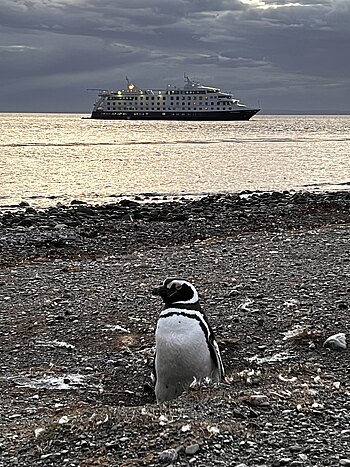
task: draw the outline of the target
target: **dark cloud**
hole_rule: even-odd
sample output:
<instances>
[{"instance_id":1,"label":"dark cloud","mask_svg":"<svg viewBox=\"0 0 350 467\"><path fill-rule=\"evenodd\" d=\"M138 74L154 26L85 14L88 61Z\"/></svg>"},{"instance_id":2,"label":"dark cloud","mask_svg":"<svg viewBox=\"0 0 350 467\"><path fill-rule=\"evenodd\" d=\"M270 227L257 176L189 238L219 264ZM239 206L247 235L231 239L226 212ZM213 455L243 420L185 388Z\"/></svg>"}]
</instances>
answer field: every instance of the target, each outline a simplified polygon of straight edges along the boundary
<instances>
[{"instance_id":1,"label":"dark cloud","mask_svg":"<svg viewBox=\"0 0 350 467\"><path fill-rule=\"evenodd\" d=\"M91 87L115 88L122 85L126 74L141 86L160 86L170 83L181 84L183 71L206 82L232 90L247 103L256 104L259 99L264 108L299 110L345 110L350 96L350 66L347 57L347 45L350 41L350 3L346 0L180 0L49 0L3 0L1 10L0 58L1 68L1 95L2 109L8 111L89 111L94 96L87 95L85 89Z\"/></svg>"}]
</instances>

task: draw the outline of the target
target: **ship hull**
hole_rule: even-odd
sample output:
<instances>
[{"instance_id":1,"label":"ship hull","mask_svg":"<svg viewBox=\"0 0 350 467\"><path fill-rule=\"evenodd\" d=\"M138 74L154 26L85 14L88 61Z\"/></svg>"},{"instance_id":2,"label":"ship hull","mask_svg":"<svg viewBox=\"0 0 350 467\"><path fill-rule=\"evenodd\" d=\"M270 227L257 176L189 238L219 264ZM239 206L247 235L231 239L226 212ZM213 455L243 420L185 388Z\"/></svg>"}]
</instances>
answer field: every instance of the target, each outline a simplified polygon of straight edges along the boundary
<instances>
[{"instance_id":1,"label":"ship hull","mask_svg":"<svg viewBox=\"0 0 350 467\"><path fill-rule=\"evenodd\" d=\"M231 111L223 111L217 112L213 111L207 112L160 112L154 111L148 112L128 111L130 112L93 111L91 115L91 119L120 120L171 120L180 121L178 120L187 121L246 121L253 117L261 109L241 109L243 110Z\"/></svg>"}]
</instances>

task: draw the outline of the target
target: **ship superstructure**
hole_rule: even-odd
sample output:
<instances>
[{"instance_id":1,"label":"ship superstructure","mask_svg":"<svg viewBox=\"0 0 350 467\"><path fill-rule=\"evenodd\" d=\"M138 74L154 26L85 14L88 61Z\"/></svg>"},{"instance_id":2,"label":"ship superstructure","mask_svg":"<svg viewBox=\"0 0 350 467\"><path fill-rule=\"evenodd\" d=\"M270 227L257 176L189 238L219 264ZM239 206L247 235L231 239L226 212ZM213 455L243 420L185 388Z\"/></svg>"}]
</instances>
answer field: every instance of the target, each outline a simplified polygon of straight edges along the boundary
<instances>
[{"instance_id":1,"label":"ship superstructure","mask_svg":"<svg viewBox=\"0 0 350 467\"><path fill-rule=\"evenodd\" d=\"M185 75L185 84L183 88L169 86L165 89L141 89L127 79L127 88L114 91L100 90L97 100L93 107L91 118L100 119L176 120L248 120L261 109L255 108L250 108L243 104L230 93L215 87L204 86Z\"/></svg>"}]
</instances>

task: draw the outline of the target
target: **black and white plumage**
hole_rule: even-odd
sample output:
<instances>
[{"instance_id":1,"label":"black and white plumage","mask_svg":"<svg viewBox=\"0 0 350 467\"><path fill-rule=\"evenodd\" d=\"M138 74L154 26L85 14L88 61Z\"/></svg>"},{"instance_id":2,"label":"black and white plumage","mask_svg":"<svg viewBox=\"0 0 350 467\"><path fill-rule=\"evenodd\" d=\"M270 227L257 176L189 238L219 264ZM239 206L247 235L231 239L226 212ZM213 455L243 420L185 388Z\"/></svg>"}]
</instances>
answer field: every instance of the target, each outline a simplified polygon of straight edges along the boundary
<instances>
[{"instance_id":1,"label":"black and white plumage","mask_svg":"<svg viewBox=\"0 0 350 467\"><path fill-rule=\"evenodd\" d=\"M198 294L194 286L189 282L183 279L169 278L164 281L162 286L153 290L153 294L161 297L164 303L164 308L159 317L156 330L156 352L154 362L154 370L155 392L158 404L178 397L194 380L201 381L207 378L218 383L224 376L224 369L219 349L212 330L206 316L201 310L199 303Z\"/></svg>"}]
</instances>

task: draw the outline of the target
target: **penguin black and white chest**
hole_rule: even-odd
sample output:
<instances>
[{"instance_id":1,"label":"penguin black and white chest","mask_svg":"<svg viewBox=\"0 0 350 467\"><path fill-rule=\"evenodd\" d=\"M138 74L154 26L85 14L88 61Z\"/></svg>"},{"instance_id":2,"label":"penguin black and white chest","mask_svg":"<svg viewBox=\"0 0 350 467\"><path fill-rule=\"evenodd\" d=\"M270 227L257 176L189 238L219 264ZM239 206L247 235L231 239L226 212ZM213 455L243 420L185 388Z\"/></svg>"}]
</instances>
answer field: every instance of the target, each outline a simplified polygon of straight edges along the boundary
<instances>
[{"instance_id":1,"label":"penguin black and white chest","mask_svg":"<svg viewBox=\"0 0 350 467\"><path fill-rule=\"evenodd\" d=\"M206 379L218 382L224 377L224 369L219 349L213 332L205 315L201 310L199 303L198 294L194 286L189 282L183 279L167 278L161 286L153 290L153 294L161 297L164 303L164 308L159 317L156 330L156 352L154 362L155 393L158 404L178 397L195 380L200 381Z\"/></svg>"}]
</instances>

